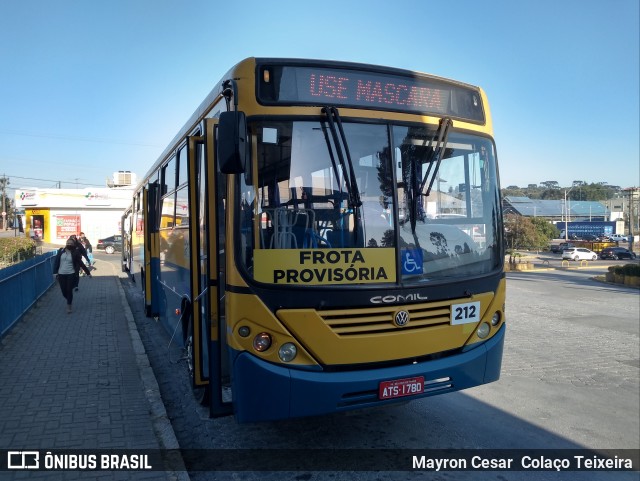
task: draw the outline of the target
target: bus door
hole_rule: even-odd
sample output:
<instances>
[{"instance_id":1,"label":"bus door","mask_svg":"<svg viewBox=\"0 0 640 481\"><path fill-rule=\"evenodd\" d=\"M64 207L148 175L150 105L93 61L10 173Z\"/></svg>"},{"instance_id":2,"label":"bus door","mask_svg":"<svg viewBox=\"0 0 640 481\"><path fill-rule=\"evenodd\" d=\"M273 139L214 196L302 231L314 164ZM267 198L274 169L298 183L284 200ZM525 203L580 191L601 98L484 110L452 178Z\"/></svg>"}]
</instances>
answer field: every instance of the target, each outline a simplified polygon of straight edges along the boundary
<instances>
[{"instance_id":1,"label":"bus door","mask_svg":"<svg viewBox=\"0 0 640 481\"><path fill-rule=\"evenodd\" d=\"M141 285L144 296L145 315L150 318L152 314L151 303L151 270L150 266L151 250L151 232L149 222L150 217L149 210L149 186L142 188L142 206L143 228L143 233L144 237L140 254L140 269Z\"/></svg>"},{"instance_id":2,"label":"bus door","mask_svg":"<svg viewBox=\"0 0 640 481\"><path fill-rule=\"evenodd\" d=\"M144 234L144 247L142 253L142 286L145 297L145 308L147 317L154 317L159 315L160 287L156 281L159 275L160 269L158 227L158 212L159 184L156 180L149 183L143 191Z\"/></svg>"},{"instance_id":3,"label":"bus door","mask_svg":"<svg viewBox=\"0 0 640 481\"><path fill-rule=\"evenodd\" d=\"M223 269L224 241L223 237L224 213L223 195L225 191L226 176L220 174L217 164L215 142L217 119L207 119L205 125L206 133L205 137L191 137L189 145L190 157L195 160L189 164L197 167L190 178L196 187L191 190L194 217L198 221L192 223L192 237L195 241L191 257L193 290L193 323L190 331L193 337L191 357L194 387L197 394L199 389L207 389L200 401L209 403L211 416L216 417L232 414L232 404L228 394L229 371L223 311L224 279Z\"/></svg>"},{"instance_id":4,"label":"bus door","mask_svg":"<svg viewBox=\"0 0 640 481\"><path fill-rule=\"evenodd\" d=\"M130 273L131 267L131 253L132 249L131 242L131 225L133 216L132 209L128 209L121 218L121 232L120 232L122 241L121 256L121 268L122 272Z\"/></svg>"}]
</instances>

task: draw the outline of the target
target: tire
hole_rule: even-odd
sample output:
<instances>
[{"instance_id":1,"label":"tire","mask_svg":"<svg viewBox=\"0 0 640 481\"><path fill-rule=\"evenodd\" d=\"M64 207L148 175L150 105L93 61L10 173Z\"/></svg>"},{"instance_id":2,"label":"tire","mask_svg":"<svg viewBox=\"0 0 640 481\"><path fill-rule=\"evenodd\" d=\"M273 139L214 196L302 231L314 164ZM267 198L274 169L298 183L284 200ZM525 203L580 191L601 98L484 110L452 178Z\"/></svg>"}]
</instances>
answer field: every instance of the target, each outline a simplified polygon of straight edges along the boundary
<instances>
[{"instance_id":1,"label":"tire","mask_svg":"<svg viewBox=\"0 0 640 481\"><path fill-rule=\"evenodd\" d=\"M576 262L579 260L579 256L575 256L573 259L573 261L577 261Z\"/></svg>"},{"instance_id":2,"label":"tire","mask_svg":"<svg viewBox=\"0 0 640 481\"><path fill-rule=\"evenodd\" d=\"M196 387L194 381L193 354L193 325L192 321L189 321L187 335L184 348L185 356L187 363L187 373L192 389L192 393L195 399L200 405L205 406L209 404L210 399L208 386L202 387Z\"/></svg>"},{"instance_id":3,"label":"tire","mask_svg":"<svg viewBox=\"0 0 640 481\"><path fill-rule=\"evenodd\" d=\"M109 254L113 254L115 252L115 248L112 246L106 246L105 249L105 253Z\"/></svg>"},{"instance_id":4,"label":"tire","mask_svg":"<svg viewBox=\"0 0 640 481\"><path fill-rule=\"evenodd\" d=\"M613 260L617 260L619 259L617 255L613 255L612 258Z\"/></svg>"},{"instance_id":5,"label":"tire","mask_svg":"<svg viewBox=\"0 0 640 481\"><path fill-rule=\"evenodd\" d=\"M183 335L183 344L184 356L187 366L187 374L192 388L192 392L195 399L199 404L205 406L209 404L209 386L200 387L195 385L194 374L194 351L194 329L190 303L187 299L183 299L181 306L182 315L181 320Z\"/></svg>"},{"instance_id":6,"label":"tire","mask_svg":"<svg viewBox=\"0 0 640 481\"><path fill-rule=\"evenodd\" d=\"M593 261L597 260L597 255L593 255L595 256L592 256L592 261Z\"/></svg>"}]
</instances>

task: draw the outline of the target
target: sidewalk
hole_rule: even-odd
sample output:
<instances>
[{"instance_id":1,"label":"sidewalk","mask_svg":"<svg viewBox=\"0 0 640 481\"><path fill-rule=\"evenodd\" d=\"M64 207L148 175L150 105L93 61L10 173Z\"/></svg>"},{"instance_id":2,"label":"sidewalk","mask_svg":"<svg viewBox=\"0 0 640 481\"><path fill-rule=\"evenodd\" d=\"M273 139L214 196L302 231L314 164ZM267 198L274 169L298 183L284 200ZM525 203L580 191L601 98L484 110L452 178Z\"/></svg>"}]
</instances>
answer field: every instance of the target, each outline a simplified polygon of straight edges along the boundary
<instances>
[{"instance_id":1,"label":"sidewalk","mask_svg":"<svg viewBox=\"0 0 640 481\"><path fill-rule=\"evenodd\" d=\"M0 342L0 449L12 450L29 449L123 449L138 450L179 449L178 444L161 400L157 384L138 334L115 267L111 264L98 261L90 279L82 276L78 292L74 293L73 312L69 315L57 282L53 285ZM96 479L169 480L188 479L186 472L166 473L159 471L66 471L48 472L44 471L18 472L0 472L0 479Z\"/></svg>"}]
</instances>

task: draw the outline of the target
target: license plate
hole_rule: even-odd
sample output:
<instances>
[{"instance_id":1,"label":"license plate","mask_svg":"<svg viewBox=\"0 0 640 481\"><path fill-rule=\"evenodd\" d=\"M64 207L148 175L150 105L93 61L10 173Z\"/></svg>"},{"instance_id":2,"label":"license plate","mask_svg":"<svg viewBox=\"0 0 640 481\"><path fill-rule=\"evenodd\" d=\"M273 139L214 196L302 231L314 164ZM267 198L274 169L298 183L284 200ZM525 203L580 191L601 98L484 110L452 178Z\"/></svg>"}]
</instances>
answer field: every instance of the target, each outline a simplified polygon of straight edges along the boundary
<instances>
[{"instance_id":1,"label":"license plate","mask_svg":"<svg viewBox=\"0 0 640 481\"><path fill-rule=\"evenodd\" d=\"M424 379L423 375L418 377L385 381L384 381L379 384L379 399L388 399L414 395L422 393L424 390Z\"/></svg>"}]
</instances>

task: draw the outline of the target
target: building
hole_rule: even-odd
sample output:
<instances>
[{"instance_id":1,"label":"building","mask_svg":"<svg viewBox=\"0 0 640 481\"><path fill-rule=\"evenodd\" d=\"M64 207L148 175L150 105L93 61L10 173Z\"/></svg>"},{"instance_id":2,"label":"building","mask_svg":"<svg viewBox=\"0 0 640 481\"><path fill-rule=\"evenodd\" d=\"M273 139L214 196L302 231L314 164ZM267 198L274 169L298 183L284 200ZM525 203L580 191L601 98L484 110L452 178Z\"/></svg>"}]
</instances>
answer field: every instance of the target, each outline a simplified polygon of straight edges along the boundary
<instances>
[{"instance_id":1,"label":"building","mask_svg":"<svg viewBox=\"0 0 640 481\"><path fill-rule=\"evenodd\" d=\"M611 220L623 220L630 229L630 232L637 234L640 232L640 188L632 187L623 190L615 198L603 202L611 212Z\"/></svg>"},{"instance_id":2,"label":"building","mask_svg":"<svg viewBox=\"0 0 640 481\"><path fill-rule=\"evenodd\" d=\"M610 221L610 212L605 205L600 202L588 201L576 201L552 200L532 199L525 197L508 196L503 198L503 211L505 214L512 213L523 216L530 217L543 217L555 222L563 222L568 219L570 221Z\"/></svg>"},{"instance_id":3,"label":"building","mask_svg":"<svg viewBox=\"0 0 640 481\"><path fill-rule=\"evenodd\" d=\"M574 234L580 236L588 234L597 235L625 234L625 224L622 212L618 212L617 204L607 204L603 202L588 201L552 200L531 199L527 197L507 196L503 198L503 214L514 214L526 217L542 217L553 223L561 232L561 237Z\"/></svg>"},{"instance_id":4,"label":"building","mask_svg":"<svg viewBox=\"0 0 640 481\"><path fill-rule=\"evenodd\" d=\"M122 215L125 209L130 205L134 189L135 173L128 176L129 185L121 185L121 172L116 172L114 178L113 187L72 189L17 188L15 192L15 207L20 216L26 236L54 244L63 244L70 235L84 232L91 242L120 233Z\"/></svg>"}]
</instances>

